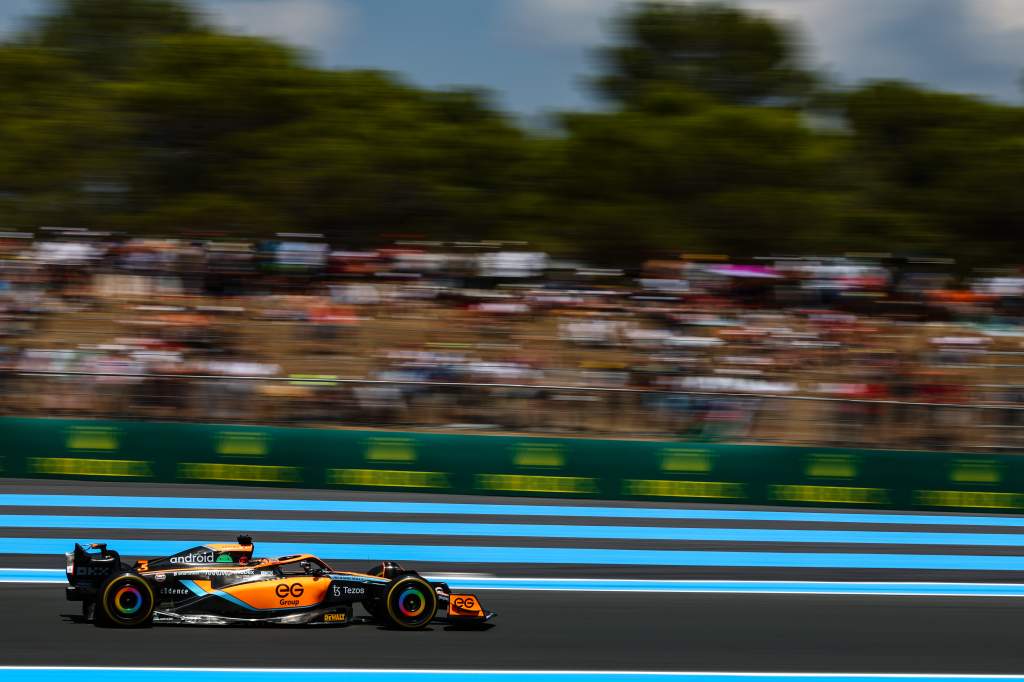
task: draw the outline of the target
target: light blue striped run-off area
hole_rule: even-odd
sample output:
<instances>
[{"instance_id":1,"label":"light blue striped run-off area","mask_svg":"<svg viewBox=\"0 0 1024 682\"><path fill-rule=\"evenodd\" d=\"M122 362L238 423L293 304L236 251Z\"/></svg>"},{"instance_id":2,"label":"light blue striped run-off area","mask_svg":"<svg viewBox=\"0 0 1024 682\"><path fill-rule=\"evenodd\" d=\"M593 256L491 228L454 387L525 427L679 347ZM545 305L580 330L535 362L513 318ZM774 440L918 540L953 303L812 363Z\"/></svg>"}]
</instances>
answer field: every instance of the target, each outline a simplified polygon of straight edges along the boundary
<instances>
[{"instance_id":1,"label":"light blue striped run-off area","mask_svg":"<svg viewBox=\"0 0 1024 682\"><path fill-rule=\"evenodd\" d=\"M868 568L887 569L1024 571L1024 556L789 552L611 549L560 547L514 547L443 545L399 545L331 543L283 543L271 542L258 544L259 553L270 556L281 556L306 552L328 559L340 558L373 562L386 558L399 561L499 564L556 564L607 565L768 567L797 568ZM178 540L118 540L110 542L112 548L127 556L153 557L170 555L188 547L217 541L210 537ZM71 550L75 542L86 542L72 538L36 538L0 537L0 554L45 554L58 555Z\"/></svg>"},{"instance_id":2,"label":"light blue striped run-off area","mask_svg":"<svg viewBox=\"0 0 1024 682\"><path fill-rule=\"evenodd\" d=\"M192 682L492 682L656 682L660 680L676 682L833 682L920 682L924 680L945 680L949 682L984 682L990 680L1024 680L1024 676L950 675L911 675L827 674L655 672L577 671L485 671L463 670L307 670L171 668L22 668L0 667L0 675L5 681L22 680L33 682L65 682L78 674L89 674L108 682L137 682L141 677L148 682L178 682L184 678Z\"/></svg>"},{"instance_id":3,"label":"light blue striped run-off area","mask_svg":"<svg viewBox=\"0 0 1024 682\"><path fill-rule=\"evenodd\" d=\"M432 581L445 582L453 589L464 591L511 590L544 591L704 593L747 594L824 594L847 595L985 597L1024 597L1024 584L990 583L922 582L858 582L731 580L599 579L488 577L459 574L426 574L426 578ZM0 568L0 583L27 583L66 584L64 569L24 569Z\"/></svg>"},{"instance_id":4,"label":"light blue striped run-off area","mask_svg":"<svg viewBox=\"0 0 1024 682\"><path fill-rule=\"evenodd\" d=\"M301 499L127 496L37 494L0 494L0 506L16 506L151 509L221 509L236 510L242 507L251 510L345 513L536 516L697 520L723 520L779 522L860 523L912 525L968 525L1024 528L1024 516L1008 516L847 512L786 511L643 507L587 506L540 504L498 504L331 500Z\"/></svg>"},{"instance_id":5,"label":"light blue striped run-off area","mask_svg":"<svg viewBox=\"0 0 1024 682\"><path fill-rule=\"evenodd\" d=\"M703 541L822 544L829 543L904 545L940 545L1024 547L1024 534L987 533L916 532L777 529L660 527L656 526L613 526L499 523L457 523L283 519L102 516L35 515L0 514L0 527L31 528L224 531L230 533L243 529L248 532L286 532L422 536L457 536L688 541Z\"/></svg>"}]
</instances>

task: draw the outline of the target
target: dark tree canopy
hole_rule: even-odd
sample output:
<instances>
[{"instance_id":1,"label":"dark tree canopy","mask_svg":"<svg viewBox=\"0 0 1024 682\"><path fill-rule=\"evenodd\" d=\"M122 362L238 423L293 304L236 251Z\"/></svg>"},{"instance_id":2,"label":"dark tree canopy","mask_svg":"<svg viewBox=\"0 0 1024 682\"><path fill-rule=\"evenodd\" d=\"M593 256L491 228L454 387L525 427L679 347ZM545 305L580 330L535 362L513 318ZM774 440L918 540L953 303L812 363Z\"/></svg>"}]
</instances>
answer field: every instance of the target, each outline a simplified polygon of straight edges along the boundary
<instances>
[{"instance_id":1,"label":"dark tree canopy","mask_svg":"<svg viewBox=\"0 0 1024 682\"><path fill-rule=\"evenodd\" d=\"M316 231L351 246L383 244L396 232L440 239L517 239L557 252L620 265L693 248L744 256L778 253L836 253L847 249L952 255L973 263L1003 263L1024 259L1024 136L1024 108L895 82L865 83L847 91L824 87L803 64L793 31L765 16L722 4L647 2L625 7L600 83L611 105L603 111L561 113L552 131L531 131L495 107L489 93L468 89L439 91L415 87L391 73L316 68L299 51L271 40L228 33L208 24L189 5L170 0L60 0L22 36L0 47L0 224L9 229L60 223L175 236L205 231L252 237L281 230ZM826 119L806 102L829 102Z\"/></svg>"},{"instance_id":2,"label":"dark tree canopy","mask_svg":"<svg viewBox=\"0 0 1024 682\"><path fill-rule=\"evenodd\" d=\"M649 88L667 84L707 94L729 103L748 105L798 100L808 95L815 81L814 76L803 68L797 37L789 27L763 15L747 12L726 4L708 3L642 2L619 18L616 24L619 43L600 52L607 72L597 81L600 91L615 102L629 103L644 95Z\"/></svg>"},{"instance_id":3,"label":"dark tree canopy","mask_svg":"<svg viewBox=\"0 0 1024 682\"><path fill-rule=\"evenodd\" d=\"M31 42L77 61L89 76L100 79L125 77L147 48L163 37L203 30L203 22L190 6L177 0L51 0L51 11L37 20L28 38Z\"/></svg>"}]
</instances>

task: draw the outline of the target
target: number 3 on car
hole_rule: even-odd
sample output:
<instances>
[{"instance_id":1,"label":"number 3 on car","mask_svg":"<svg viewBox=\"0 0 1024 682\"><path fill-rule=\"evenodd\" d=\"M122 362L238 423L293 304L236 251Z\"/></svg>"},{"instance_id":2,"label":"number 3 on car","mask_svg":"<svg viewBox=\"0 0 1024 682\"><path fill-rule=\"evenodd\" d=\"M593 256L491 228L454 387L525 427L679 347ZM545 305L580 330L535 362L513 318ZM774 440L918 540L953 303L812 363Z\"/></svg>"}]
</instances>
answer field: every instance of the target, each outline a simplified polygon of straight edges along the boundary
<instances>
[{"instance_id":1,"label":"number 3 on car","mask_svg":"<svg viewBox=\"0 0 1024 682\"><path fill-rule=\"evenodd\" d=\"M445 583L431 582L393 562L384 562L363 573L336 571L314 555L299 554L273 558L254 558L252 538L243 535L233 544L213 544L189 548L171 556L137 561L132 567L122 562L119 554L103 545L77 546L67 554L67 599L81 602L83 616L105 626L138 627L156 623L205 624L347 625L354 622L375 621L396 629L423 629L435 621L464 626L482 625L496 614L484 609L474 594L453 594ZM360 605L369 616L353 618L355 605Z\"/></svg>"}]
</instances>

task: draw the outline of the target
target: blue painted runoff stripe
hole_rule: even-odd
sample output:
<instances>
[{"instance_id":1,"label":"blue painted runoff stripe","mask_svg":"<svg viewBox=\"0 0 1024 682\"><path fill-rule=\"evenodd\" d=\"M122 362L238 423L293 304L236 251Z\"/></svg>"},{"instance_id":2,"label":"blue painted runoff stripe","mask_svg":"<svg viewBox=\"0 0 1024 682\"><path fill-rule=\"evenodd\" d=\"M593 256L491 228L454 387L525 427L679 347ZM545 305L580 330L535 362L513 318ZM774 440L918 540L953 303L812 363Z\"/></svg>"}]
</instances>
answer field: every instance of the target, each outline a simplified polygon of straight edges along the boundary
<instances>
[{"instance_id":1,"label":"blue painted runoff stripe","mask_svg":"<svg viewBox=\"0 0 1024 682\"><path fill-rule=\"evenodd\" d=\"M849 512L774 511L648 507L574 506L542 504L496 504L356 501L342 500L133 496L22 494L0 494L0 506L119 508L263 510L347 513L391 513L414 514L543 516L612 518L703 519L778 522L868 523L881 524L954 525L1024 527L1024 516L956 515Z\"/></svg>"},{"instance_id":2,"label":"blue painted runoff stripe","mask_svg":"<svg viewBox=\"0 0 1024 682\"><path fill-rule=\"evenodd\" d=\"M520 547L314 543L272 543L260 543L260 551L266 555L277 556L307 552L328 559L341 559L374 562L382 559L427 562L476 563L683 566L773 567L794 568L855 568L878 569L1024 571L1024 556L959 555L721 551L566 548L562 547ZM208 544L212 539L185 540L106 540L111 547L126 556L145 557L167 556L190 546ZM28 538L0 537L0 554L63 554L80 541L70 538Z\"/></svg>"},{"instance_id":3,"label":"blue painted runoff stripe","mask_svg":"<svg viewBox=\"0 0 1024 682\"><path fill-rule=\"evenodd\" d=\"M447 682L451 680L470 682L641 682L655 682L662 680L677 682L860 682L919 682L923 680L944 680L948 682L985 682L991 680L1024 680L1024 676L1014 675L870 674L810 673L747 673L612 671L559 671L525 670L521 671L392 669L283 669L261 668L193 668L25 667L3 666L0 670L3 679L36 682L64 682L76 673L100 673L102 679L114 682L137 682L141 675L149 682L178 682L184 675L192 682L321 682Z\"/></svg>"},{"instance_id":4,"label":"blue painted runoff stripe","mask_svg":"<svg viewBox=\"0 0 1024 682\"><path fill-rule=\"evenodd\" d=\"M1024 534L817 530L726 528L696 528L640 526L542 525L491 523L455 523L368 521L334 521L330 520L167 517L21 515L0 513L0 527L37 528L165 530L274 532L433 536L460 536L639 540L803 543L826 543L1024 547Z\"/></svg>"},{"instance_id":5,"label":"blue painted runoff stripe","mask_svg":"<svg viewBox=\"0 0 1024 682\"><path fill-rule=\"evenodd\" d=\"M904 582L767 581L683 580L599 579L493 577L439 574L426 576L429 580L445 582L454 590L486 591L491 590L544 591L695 593L764 594L817 594L889 596L1010 597L1024 597L1024 584L992 583ZM31 583L66 584L66 573L60 569L16 569L0 568L0 583Z\"/></svg>"}]
</instances>

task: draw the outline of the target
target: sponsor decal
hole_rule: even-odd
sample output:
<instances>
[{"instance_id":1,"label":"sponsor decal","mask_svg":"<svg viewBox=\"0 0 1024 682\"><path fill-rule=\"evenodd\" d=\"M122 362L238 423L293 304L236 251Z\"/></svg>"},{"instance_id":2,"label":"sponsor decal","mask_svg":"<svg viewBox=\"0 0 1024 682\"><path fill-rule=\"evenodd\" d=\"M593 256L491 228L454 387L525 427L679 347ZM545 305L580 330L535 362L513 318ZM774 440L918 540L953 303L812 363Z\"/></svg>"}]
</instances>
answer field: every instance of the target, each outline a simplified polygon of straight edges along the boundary
<instances>
[{"instance_id":1,"label":"sponsor decal","mask_svg":"<svg viewBox=\"0 0 1024 682\"><path fill-rule=\"evenodd\" d=\"M213 553L190 553L183 556L175 556L170 558L170 563L199 564L215 562L215 558Z\"/></svg>"},{"instance_id":2,"label":"sponsor decal","mask_svg":"<svg viewBox=\"0 0 1024 682\"><path fill-rule=\"evenodd\" d=\"M261 432L246 432L224 431L217 434L217 453L221 455L227 455L261 457L268 453L268 435Z\"/></svg>"},{"instance_id":3,"label":"sponsor decal","mask_svg":"<svg viewBox=\"0 0 1024 682\"><path fill-rule=\"evenodd\" d=\"M153 476L151 462L147 461L82 458L31 457L26 459L26 468L28 472L36 474L79 476L136 477L144 478Z\"/></svg>"},{"instance_id":4,"label":"sponsor decal","mask_svg":"<svg viewBox=\"0 0 1024 682\"><path fill-rule=\"evenodd\" d=\"M101 567L85 566L75 567L75 575L80 577L97 576L105 575L109 569Z\"/></svg>"},{"instance_id":5,"label":"sponsor decal","mask_svg":"<svg viewBox=\"0 0 1024 682\"><path fill-rule=\"evenodd\" d=\"M1006 509L1015 509L1024 508L1024 495L1018 493L962 490L915 490L914 494L916 503L923 506L944 507L960 507Z\"/></svg>"},{"instance_id":6,"label":"sponsor decal","mask_svg":"<svg viewBox=\"0 0 1024 682\"><path fill-rule=\"evenodd\" d=\"M332 585L332 594L336 597L340 597L343 595L365 595L366 591L364 587L353 587L337 585Z\"/></svg>"},{"instance_id":7,"label":"sponsor decal","mask_svg":"<svg viewBox=\"0 0 1024 682\"><path fill-rule=\"evenodd\" d=\"M524 442L516 445L512 463L517 467L532 468L560 468L565 466L566 460L563 446L556 443L536 443Z\"/></svg>"},{"instance_id":8,"label":"sponsor decal","mask_svg":"<svg viewBox=\"0 0 1024 682\"><path fill-rule=\"evenodd\" d=\"M384 583L390 582L390 579L371 576L355 576L339 574L332 574L331 576L332 580L339 581L349 581L368 582L366 581Z\"/></svg>"},{"instance_id":9,"label":"sponsor decal","mask_svg":"<svg viewBox=\"0 0 1024 682\"><path fill-rule=\"evenodd\" d=\"M461 610L476 610L477 606L477 602L473 596L468 596L459 595L452 597L451 602L455 607Z\"/></svg>"},{"instance_id":10,"label":"sponsor decal","mask_svg":"<svg viewBox=\"0 0 1024 682\"><path fill-rule=\"evenodd\" d=\"M519 492L536 492L582 494L593 494L598 492L597 480L593 478L581 477L485 473L476 475L476 488L484 490Z\"/></svg>"},{"instance_id":11,"label":"sponsor decal","mask_svg":"<svg viewBox=\"0 0 1024 682\"><path fill-rule=\"evenodd\" d=\"M858 475L857 458L847 454L816 453L808 455L805 473L809 478L822 478L853 479Z\"/></svg>"},{"instance_id":12,"label":"sponsor decal","mask_svg":"<svg viewBox=\"0 0 1024 682\"><path fill-rule=\"evenodd\" d=\"M643 480L627 479L622 482L622 493L627 496L668 497L711 498L741 499L746 496L743 484L734 482L674 480Z\"/></svg>"},{"instance_id":13,"label":"sponsor decal","mask_svg":"<svg viewBox=\"0 0 1024 682\"><path fill-rule=\"evenodd\" d=\"M270 577L274 576L274 572L264 571L255 571L252 569L237 569L233 570L215 569L200 570L196 569L194 570L187 570L173 571L169 573L170 577L175 578L196 578L200 576L210 577L233 576L248 576L257 575L265 577Z\"/></svg>"},{"instance_id":14,"label":"sponsor decal","mask_svg":"<svg viewBox=\"0 0 1024 682\"><path fill-rule=\"evenodd\" d=\"M118 430L108 427L74 426L69 429L66 443L69 450L113 451L118 449Z\"/></svg>"},{"instance_id":15,"label":"sponsor decal","mask_svg":"<svg viewBox=\"0 0 1024 682\"><path fill-rule=\"evenodd\" d=\"M279 606L295 606L299 605L299 599L304 593L304 586L300 583L294 583L290 585L282 583L275 588L275 593L279 598ZM290 600L288 597L292 597Z\"/></svg>"},{"instance_id":16,"label":"sponsor decal","mask_svg":"<svg viewBox=\"0 0 1024 682\"><path fill-rule=\"evenodd\" d=\"M954 461L949 477L952 482L963 484L999 484L1003 478L1003 465L993 460L979 459L959 459Z\"/></svg>"},{"instance_id":17,"label":"sponsor decal","mask_svg":"<svg viewBox=\"0 0 1024 682\"><path fill-rule=\"evenodd\" d=\"M283 483L297 483L303 480L302 469L298 467L286 466L210 463L199 463L190 462L178 464L177 478L192 480L226 480Z\"/></svg>"},{"instance_id":18,"label":"sponsor decal","mask_svg":"<svg viewBox=\"0 0 1024 682\"><path fill-rule=\"evenodd\" d=\"M770 485L769 490L769 495L772 499L784 501L854 504L864 504L881 505L889 502L889 495L887 490L879 488L873 488L838 486L802 485Z\"/></svg>"},{"instance_id":19,"label":"sponsor decal","mask_svg":"<svg viewBox=\"0 0 1024 682\"><path fill-rule=\"evenodd\" d=\"M232 563L233 561L231 556L227 553L223 553L216 557L216 563Z\"/></svg>"},{"instance_id":20,"label":"sponsor decal","mask_svg":"<svg viewBox=\"0 0 1024 682\"><path fill-rule=\"evenodd\" d=\"M364 469L332 469L326 469L326 480L328 484L375 487L422 488L436 488L443 489L452 487L446 472Z\"/></svg>"},{"instance_id":21,"label":"sponsor decal","mask_svg":"<svg viewBox=\"0 0 1024 682\"><path fill-rule=\"evenodd\" d=\"M154 579L158 582L164 582L166 579L166 575L161 573L158 573L154 575Z\"/></svg>"},{"instance_id":22,"label":"sponsor decal","mask_svg":"<svg viewBox=\"0 0 1024 682\"><path fill-rule=\"evenodd\" d=\"M409 438L369 438L364 458L368 461L401 462L414 462L417 458L414 439Z\"/></svg>"},{"instance_id":23,"label":"sponsor decal","mask_svg":"<svg viewBox=\"0 0 1024 682\"><path fill-rule=\"evenodd\" d=\"M346 613L328 613L324 615L324 622L346 622Z\"/></svg>"},{"instance_id":24,"label":"sponsor decal","mask_svg":"<svg viewBox=\"0 0 1024 682\"><path fill-rule=\"evenodd\" d=\"M187 596L191 594L191 591L185 588L165 587L160 589L160 594L164 596Z\"/></svg>"},{"instance_id":25,"label":"sponsor decal","mask_svg":"<svg viewBox=\"0 0 1024 682\"><path fill-rule=\"evenodd\" d=\"M712 467L712 453L704 449L680 448L673 447L662 450L660 454L661 460L661 471L678 474L710 474Z\"/></svg>"}]
</instances>

